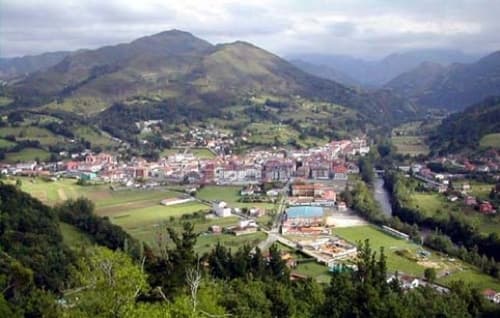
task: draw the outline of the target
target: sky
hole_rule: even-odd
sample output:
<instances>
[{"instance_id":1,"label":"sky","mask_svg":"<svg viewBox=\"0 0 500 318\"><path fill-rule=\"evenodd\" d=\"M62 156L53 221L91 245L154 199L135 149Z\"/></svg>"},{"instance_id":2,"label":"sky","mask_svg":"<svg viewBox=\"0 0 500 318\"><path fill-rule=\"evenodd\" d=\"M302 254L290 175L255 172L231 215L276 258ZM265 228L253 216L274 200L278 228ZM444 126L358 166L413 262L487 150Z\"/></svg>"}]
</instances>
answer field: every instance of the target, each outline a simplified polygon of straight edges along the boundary
<instances>
[{"instance_id":1,"label":"sky","mask_svg":"<svg viewBox=\"0 0 500 318\"><path fill-rule=\"evenodd\" d=\"M500 0L305 0L249 0L243 1L223 0L11 0L0 0L0 57L19 56L53 51L92 48L131 41L139 37L171 29L187 31L214 44L239 40L247 41L282 56L305 53L349 55L371 59L375 59L394 52L402 52L417 49L456 49L475 54L500 50Z\"/></svg>"}]
</instances>

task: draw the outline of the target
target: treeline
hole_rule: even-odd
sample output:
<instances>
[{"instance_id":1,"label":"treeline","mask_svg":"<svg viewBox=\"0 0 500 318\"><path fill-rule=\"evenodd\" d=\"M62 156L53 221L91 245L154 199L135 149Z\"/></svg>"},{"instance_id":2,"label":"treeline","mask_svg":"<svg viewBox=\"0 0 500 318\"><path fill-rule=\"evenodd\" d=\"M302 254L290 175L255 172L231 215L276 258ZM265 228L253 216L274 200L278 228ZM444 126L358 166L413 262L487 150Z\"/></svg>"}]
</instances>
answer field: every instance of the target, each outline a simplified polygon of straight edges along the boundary
<instances>
[{"instance_id":1,"label":"treeline","mask_svg":"<svg viewBox=\"0 0 500 318\"><path fill-rule=\"evenodd\" d=\"M404 222L417 225L425 228L437 230L440 233L445 235L451 239L450 244L432 244L431 239L428 243L433 245L433 247L444 252L449 252L453 255L459 256L462 255L464 260L473 260L473 263L481 267L492 274L498 277L498 263L493 266L483 266L482 256L475 255L485 255L487 259L492 259L496 262L500 262L500 239L495 232L485 236L479 230L458 214L452 214L446 219L441 219L425 216L416 209L409 206L410 196L412 189L408 188L399 174L395 172L385 174L385 185L392 195L392 202L393 214L397 216ZM471 254L466 256L459 250L455 252L451 242L459 246L462 246Z\"/></svg>"},{"instance_id":2,"label":"treeline","mask_svg":"<svg viewBox=\"0 0 500 318\"><path fill-rule=\"evenodd\" d=\"M120 227L111 223L108 217L100 217L94 214L94 203L88 199L83 197L76 199L69 199L63 203L56 206L55 210L61 221L73 225L83 232L87 234L98 244L114 250L121 249L126 249L128 253L138 258L140 253L140 244Z\"/></svg>"},{"instance_id":3,"label":"treeline","mask_svg":"<svg viewBox=\"0 0 500 318\"><path fill-rule=\"evenodd\" d=\"M13 186L0 184L0 312L1 317L220 317L228 316L239 317L496 317L500 312L480 295L479 291L460 284L453 284L448 293L440 293L427 286L403 292L397 278L389 282L384 250L376 253L371 249L368 241L360 244L356 262L357 270L333 273L331 283L323 285L310 279L290 280L290 273L277 246L273 244L268 253L245 246L234 252L218 243L209 253L200 255L195 252L197 235L192 224L185 222L181 233L166 225L159 227L154 248L146 245L137 258L119 248L113 251L105 247L89 246L72 252L64 244L58 226L58 216L84 230L96 239L100 235L114 243L109 247L115 247L127 241L110 239L111 235L100 232L116 233L114 228L101 225L90 216L93 207L84 199L68 201L53 210ZM98 232L91 228L102 228Z\"/></svg>"},{"instance_id":4,"label":"treeline","mask_svg":"<svg viewBox=\"0 0 500 318\"><path fill-rule=\"evenodd\" d=\"M357 182L351 191L345 191L341 193L342 199L360 215L369 221L377 225L386 225L409 235L412 239L417 240L419 239L419 235L418 226L403 221L396 216L391 217L387 216L383 213L379 203L375 200L373 192L364 182Z\"/></svg>"}]
</instances>

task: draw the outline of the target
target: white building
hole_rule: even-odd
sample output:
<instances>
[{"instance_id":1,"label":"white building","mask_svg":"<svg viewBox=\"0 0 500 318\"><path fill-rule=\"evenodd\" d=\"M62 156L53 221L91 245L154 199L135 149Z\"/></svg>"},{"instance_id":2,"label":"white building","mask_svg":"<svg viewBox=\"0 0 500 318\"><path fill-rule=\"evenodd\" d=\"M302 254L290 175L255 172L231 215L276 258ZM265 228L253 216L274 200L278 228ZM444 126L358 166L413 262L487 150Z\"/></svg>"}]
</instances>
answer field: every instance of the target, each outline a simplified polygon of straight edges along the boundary
<instances>
[{"instance_id":1,"label":"white building","mask_svg":"<svg viewBox=\"0 0 500 318\"><path fill-rule=\"evenodd\" d=\"M231 216L231 208L227 207L227 203L223 201L219 201L221 202L214 202L213 205L213 210L215 215L219 217L227 217Z\"/></svg>"}]
</instances>

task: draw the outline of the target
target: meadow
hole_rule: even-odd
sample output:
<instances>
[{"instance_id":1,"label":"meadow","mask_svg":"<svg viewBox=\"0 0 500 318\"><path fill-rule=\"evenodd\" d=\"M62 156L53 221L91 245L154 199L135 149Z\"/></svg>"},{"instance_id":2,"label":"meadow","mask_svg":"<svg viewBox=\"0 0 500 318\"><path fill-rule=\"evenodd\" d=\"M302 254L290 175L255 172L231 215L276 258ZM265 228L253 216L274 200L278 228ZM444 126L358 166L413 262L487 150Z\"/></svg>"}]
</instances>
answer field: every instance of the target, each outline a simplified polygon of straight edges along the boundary
<instances>
[{"instance_id":1,"label":"meadow","mask_svg":"<svg viewBox=\"0 0 500 318\"><path fill-rule=\"evenodd\" d=\"M268 209L272 209L276 206L272 203L251 203L239 202L240 196L241 186L206 186L200 189L196 195L197 198L204 200L211 201L215 201L217 200L226 202L231 207L241 208L245 207L249 208L254 207Z\"/></svg>"},{"instance_id":2,"label":"meadow","mask_svg":"<svg viewBox=\"0 0 500 318\"><path fill-rule=\"evenodd\" d=\"M490 147L492 148L499 149L500 147L500 133L495 133L491 134L488 134L482 137L480 141L480 145L482 148L486 148Z\"/></svg>"},{"instance_id":3,"label":"meadow","mask_svg":"<svg viewBox=\"0 0 500 318\"><path fill-rule=\"evenodd\" d=\"M425 143L425 136L391 136L391 140L396 149L398 153L406 155L407 154L411 156L426 155L429 153L429 147Z\"/></svg>"},{"instance_id":4,"label":"meadow","mask_svg":"<svg viewBox=\"0 0 500 318\"><path fill-rule=\"evenodd\" d=\"M473 266L456 259L450 259L445 255L431 250L431 255L424 260L412 260L401 255L415 256L422 247L412 242L391 236L371 225L369 226L363 226L347 228L340 228L333 230L335 234L353 243L369 239L373 250L379 252L380 247L384 247L384 253L387 257L387 266L389 272L397 271L421 277L423 277L423 272L426 267L435 267L438 275L438 282L446 285L453 281L462 280L480 289L489 288L500 290L500 280L494 278L481 272ZM397 250L406 252L397 254ZM429 251L426 247L425 250Z\"/></svg>"},{"instance_id":5,"label":"meadow","mask_svg":"<svg viewBox=\"0 0 500 318\"><path fill-rule=\"evenodd\" d=\"M25 148L18 152L10 152L5 155L5 162L10 163L25 162L37 160L45 161L50 158L50 153L45 150L37 148Z\"/></svg>"},{"instance_id":6,"label":"meadow","mask_svg":"<svg viewBox=\"0 0 500 318\"><path fill-rule=\"evenodd\" d=\"M185 221L191 222L194 226L194 231L200 234L195 250L200 253L208 252L218 241L234 250L245 244L255 245L267 236L262 232L236 237L229 234L211 235L205 234L211 225L228 226L237 225L239 217L217 218L205 218L204 214L210 212L211 206L196 201L170 206L164 206L159 203L162 199L180 196L177 188L163 188L156 190L141 190L137 189L114 191L110 189L109 185L102 184L86 186L78 186L75 179L62 179L48 182L38 178L29 178L24 177L10 179L6 181L13 184L17 179L21 180L21 188L46 204L53 205L70 198L87 197L95 203L97 215L109 217L112 222L122 227L135 238L145 242L154 248L157 248L157 238L159 233L165 233L166 225L180 232ZM79 246L78 242L88 243L89 238L70 225L61 223L61 230L65 239L70 246ZM237 200L239 191L235 188L228 193L217 187L208 191L205 195L211 198L219 196L232 200ZM196 217L191 216L196 212L202 212Z\"/></svg>"}]
</instances>

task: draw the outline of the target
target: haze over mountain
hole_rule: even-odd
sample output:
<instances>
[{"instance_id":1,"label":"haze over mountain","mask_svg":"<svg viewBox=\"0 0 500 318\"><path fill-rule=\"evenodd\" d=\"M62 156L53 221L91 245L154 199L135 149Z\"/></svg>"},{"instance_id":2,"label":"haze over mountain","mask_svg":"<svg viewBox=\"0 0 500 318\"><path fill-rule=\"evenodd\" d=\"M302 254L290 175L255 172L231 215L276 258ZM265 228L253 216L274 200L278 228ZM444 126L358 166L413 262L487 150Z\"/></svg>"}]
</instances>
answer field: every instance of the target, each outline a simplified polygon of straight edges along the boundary
<instances>
[{"instance_id":1,"label":"haze over mountain","mask_svg":"<svg viewBox=\"0 0 500 318\"><path fill-rule=\"evenodd\" d=\"M358 110L368 117L389 120L414 114L415 110L411 105L387 92L367 93L346 87L335 82L315 77L304 72L279 57L248 43L236 42L227 44L213 45L186 32L173 30L141 38L130 43L104 47L96 50L82 50L69 54L59 63L48 69L34 73L12 87L11 91L14 95L23 97L32 106L42 100L47 102L56 98L77 98L88 97L97 98L109 107L113 103L140 97L175 100L186 106L203 106L207 109L230 105L245 98L257 95L266 95L291 97L296 96L332 102ZM32 101L28 97L36 97Z\"/></svg>"},{"instance_id":2,"label":"haze over mountain","mask_svg":"<svg viewBox=\"0 0 500 318\"><path fill-rule=\"evenodd\" d=\"M315 65L325 65L352 78L363 85L371 87L379 87L401 74L414 68L424 62L431 62L446 65L453 63L466 63L474 61L477 57L454 50L434 50L417 50L400 53L391 54L380 60L370 61L343 55L310 54L290 55L287 59L292 60L299 59Z\"/></svg>"},{"instance_id":3,"label":"haze over mountain","mask_svg":"<svg viewBox=\"0 0 500 318\"><path fill-rule=\"evenodd\" d=\"M46 69L58 63L65 57L70 53L68 52L49 52L49 53L11 58L0 58L0 80L8 80L22 76L28 75L30 73L41 70Z\"/></svg>"},{"instance_id":4,"label":"haze over mountain","mask_svg":"<svg viewBox=\"0 0 500 318\"><path fill-rule=\"evenodd\" d=\"M323 64L319 65L314 64L298 59L296 60L289 60L293 65L307 73L323 78L331 80L348 86L355 87L359 87L360 85L359 83L348 75L329 66Z\"/></svg>"},{"instance_id":5,"label":"haze over mountain","mask_svg":"<svg viewBox=\"0 0 500 318\"><path fill-rule=\"evenodd\" d=\"M420 65L416 68L395 78L385 86L401 96L409 99L423 107L442 107L452 110L460 110L467 106L480 101L489 96L500 95L500 50L482 58L478 62L467 64L461 64L457 63L444 67L439 65L426 63Z\"/></svg>"}]
</instances>

